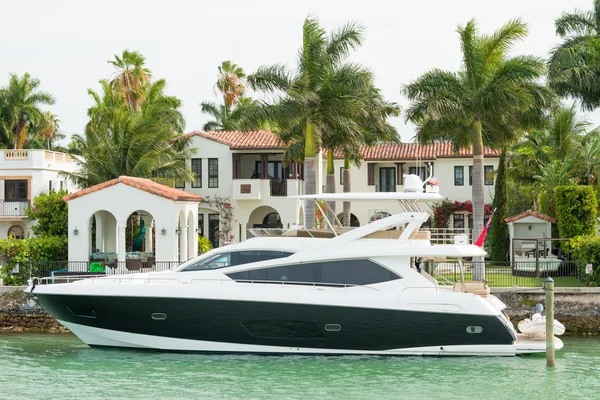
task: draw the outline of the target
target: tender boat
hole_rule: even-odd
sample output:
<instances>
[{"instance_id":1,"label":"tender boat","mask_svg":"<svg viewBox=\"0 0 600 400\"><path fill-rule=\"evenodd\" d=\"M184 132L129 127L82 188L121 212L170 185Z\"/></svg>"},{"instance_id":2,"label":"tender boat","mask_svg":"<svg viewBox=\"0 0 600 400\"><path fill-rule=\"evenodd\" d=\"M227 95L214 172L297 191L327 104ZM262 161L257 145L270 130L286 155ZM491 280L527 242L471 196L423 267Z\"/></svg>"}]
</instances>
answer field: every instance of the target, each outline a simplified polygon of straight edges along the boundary
<instances>
[{"instance_id":1,"label":"tender boat","mask_svg":"<svg viewBox=\"0 0 600 400\"><path fill-rule=\"evenodd\" d=\"M299 200L352 201L398 201L404 211L342 233L332 229L331 238L318 237L310 232L304 238L296 228L293 237L258 237L212 250L169 271L107 276L99 278L72 278L73 282L49 284L47 279L34 279L26 291L50 314L88 345L198 352L284 354L465 355L491 355L508 356L545 351L545 343L516 332L503 310L507 307L487 290L469 293L471 284L462 279L460 285L444 286L421 268L422 260L444 257L461 259L486 255L481 248L468 244L432 244L427 230L418 230L430 215L418 205L423 202L440 202L444 198L438 193L424 193L418 176L406 176L405 185L418 181L419 191L400 193L347 193L298 196ZM555 349L563 348L561 340L555 337Z\"/></svg>"},{"instance_id":2,"label":"tender boat","mask_svg":"<svg viewBox=\"0 0 600 400\"><path fill-rule=\"evenodd\" d=\"M542 314L543 310L543 306L539 303L536 307L536 312L529 318L523 320L518 323L518 328L521 333L528 335L531 339L538 340L542 340L546 338L546 315ZM558 336L564 334L565 330L564 325L554 318L553 325L554 334Z\"/></svg>"}]
</instances>

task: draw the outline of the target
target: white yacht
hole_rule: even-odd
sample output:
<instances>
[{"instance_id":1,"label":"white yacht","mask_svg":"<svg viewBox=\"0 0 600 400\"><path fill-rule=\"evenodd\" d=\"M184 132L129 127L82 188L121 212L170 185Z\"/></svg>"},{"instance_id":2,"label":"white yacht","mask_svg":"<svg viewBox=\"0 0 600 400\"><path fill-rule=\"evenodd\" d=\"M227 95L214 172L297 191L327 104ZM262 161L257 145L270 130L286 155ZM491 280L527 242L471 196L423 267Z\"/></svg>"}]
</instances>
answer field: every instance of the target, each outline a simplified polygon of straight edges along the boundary
<instances>
[{"instance_id":1,"label":"white yacht","mask_svg":"<svg viewBox=\"0 0 600 400\"><path fill-rule=\"evenodd\" d=\"M330 238L317 237L309 231L304 238L298 229L293 237L258 237L216 249L168 271L82 279L60 284L34 279L27 291L41 306L88 345L200 352L286 354L464 355L496 355L507 356L545 351L545 343L517 333L503 311L506 305L488 292L469 293L467 285L442 286L419 266L421 259L477 257L486 255L481 248L468 244L432 244L427 231L418 230L430 215L419 207L420 202L440 202L443 198L437 193L426 193L422 191L407 193L341 193L298 197L304 199L367 201L397 200L405 211L355 229L339 232L333 229ZM555 337L555 349L563 348L561 340Z\"/></svg>"}]
</instances>

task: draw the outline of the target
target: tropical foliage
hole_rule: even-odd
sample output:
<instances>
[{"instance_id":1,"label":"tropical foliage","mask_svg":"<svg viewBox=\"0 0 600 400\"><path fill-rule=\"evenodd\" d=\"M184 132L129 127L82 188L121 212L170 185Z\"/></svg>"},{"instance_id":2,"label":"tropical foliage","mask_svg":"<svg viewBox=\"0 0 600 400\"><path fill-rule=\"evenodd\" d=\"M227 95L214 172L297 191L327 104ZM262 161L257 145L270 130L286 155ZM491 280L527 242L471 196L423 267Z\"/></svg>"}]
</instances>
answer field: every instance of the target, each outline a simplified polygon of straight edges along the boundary
<instances>
[{"instance_id":1,"label":"tropical foliage","mask_svg":"<svg viewBox=\"0 0 600 400\"><path fill-rule=\"evenodd\" d=\"M21 239L15 239L11 237L0 240L0 269L0 277L5 285L21 285L26 284L27 280L30 276L41 276L41 271L37 271L35 268L36 261L45 262L49 260L67 260L68 256L68 241L66 236L44 236Z\"/></svg>"},{"instance_id":2,"label":"tropical foliage","mask_svg":"<svg viewBox=\"0 0 600 400\"><path fill-rule=\"evenodd\" d=\"M494 142L492 135L509 137L517 134L514 121L524 114L541 115L552 103L552 92L537 81L545 72L545 62L537 57L526 55L509 58L509 51L527 35L527 25L518 19L510 21L491 35L480 35L474 19L458 29L463 59L461 70L457 73L433 69L404 87L404 93L412 101L405 118L417 125L416 137L420 143L444 140L451 141L456 149L473 147L473 180L472 193L474 213L474 236L478 236L483 227L484 184L483 167L483 149L486 141Z\"/></svg>"},{"instance_id":3,"label":"tropical foliage","mask_svg":"<svg viewBox=\"0 0 600 400\"><path fill-rule=\"evenodd\" d=\"M125 51L122 57L115 56L115 61L110 63L120 68L112 81L100 81L103 93L87 90L95 103L88 110L89 121L83 135L74 135L73 146L82 157L75 159L80 168L80 172L67 174L79 187L88 187L124 175L148 178L168 178L178 181L192 181L193 177L191 171L186 168L186 160L192 153L187 147L189 140L181 135L185 126L184 120L180 111L181 101L175 97L165 94L166 81L162 79L155 81L150 80L150 73L143 65L143 57L137 53Z\"/></svg>"},{"instance_id":4,"label":"tropical foliage","mask_svg":"<svg viewBox=\"0 0 600 400\"><path fill-rule=\"evenodd\" d=\"M274 101L262 103L258 110L253 113L250 123L261 121L272 121L282 128L282 140L289 145L288 157L305 161L305 193L310 194L316 193L316 155L323 145L342 132L349 141L359 143L365 120L377 117L371 112L374 93L373 74L359 64L346 62L350 52L360 46L363 40L363 27L355 23L349 23L329 34L321 27L316 17L308 16L303 25L302 46L299 52L298 65L292 70L281 64L261 67L248 77L248 83L252 89L271 95ZM304 206L306 227L313 228L315 223L315 213L311 203Z\"/></svg>"},{"instance_id":5,"label":"tropical foliage","mask_svg":"<svg viewBox=\"0 0 600 400\"><path fill-rule=\"evenodd\" d=\"M600 106L600 0L594 0L592 10L588 11L577 10L563 13L555 22L557 34L563 41L553 49L549 64L549 83L560 95L572 97L580 100L583 109L592 110Z\"/></svg>"},{"instance_id":6,"label":"tropical foliage","mask_svg":"<svg viewBox=\"0 0 600 400\"><path fill-rule=\"evenodd\" d=\"M578 275L583 282L584 283L589 286L600 286L600 236L594 235L588 236L577 236L571 239L569 249L573 258L577 261L578 269ZM590 262L593 266L591 274L586 273L585 268Z\"/></svg>"},{"instance_id":7,"label":"tropical foliage","mask_svg":"<svg viewBox=\"0 0 600 400\"><path fill-rule=\"evenodd\" d=\"M40 90L40 80L32 77L26 72L22 77L15 74L10 74L9 85L0 89L0 146L7 148L21 149L29 138L35 138L38 133L42 134L46 131L48 142L57 135L57 118L48 113L44 113L40 107L54 104L54 97L48 93ZM51 120L55 124L52 130L48 126Z\"/></svg>"},{"instance_id":8,"label":"tropical foliage","mask_svg":"<svg viewBox=\"0 0 600 400\"><path fill-rule=\"evenodd\" d=\"M596 233L598 201L593 187L580 185L581 186L560 186L555 189L555 202L557 222L560 237L565 238L570 238L582 235L582 236L593 235Z\"/></svg>"},{"instance_id":9,"label":"tropical foliage","mask_svg":"<svg viewBox=\"0 0 600 400\"><path fill-rule=\"evenodd\" d=\"M37 236L68 236L68 207L66 202L62 198L69 193L65 191L58 191L47 194L42 193L35 197L31 208L26 211L28 218L35 223L30 230Z\"/></svg>"}]
</instances>

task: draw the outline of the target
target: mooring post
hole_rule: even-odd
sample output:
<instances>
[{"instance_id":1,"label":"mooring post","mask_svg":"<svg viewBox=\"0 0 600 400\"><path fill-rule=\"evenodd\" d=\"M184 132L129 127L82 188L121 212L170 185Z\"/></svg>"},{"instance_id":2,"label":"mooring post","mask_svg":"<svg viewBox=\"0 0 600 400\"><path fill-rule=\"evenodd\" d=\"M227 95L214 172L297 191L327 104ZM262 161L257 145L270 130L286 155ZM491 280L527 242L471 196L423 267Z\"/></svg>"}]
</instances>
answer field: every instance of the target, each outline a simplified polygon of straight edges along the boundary
<instances>
[{"instance_id":1,"label":"mooring post","mask_svg":"<svg viewBox=\"0 0 600 400\"><path fill-rule=\"evenodd\" d=\"M553 278L549 277L544 281L546 310L546 353L547 367L556 368L554 341L554 283Z\"/></svg>"}]
</instances>

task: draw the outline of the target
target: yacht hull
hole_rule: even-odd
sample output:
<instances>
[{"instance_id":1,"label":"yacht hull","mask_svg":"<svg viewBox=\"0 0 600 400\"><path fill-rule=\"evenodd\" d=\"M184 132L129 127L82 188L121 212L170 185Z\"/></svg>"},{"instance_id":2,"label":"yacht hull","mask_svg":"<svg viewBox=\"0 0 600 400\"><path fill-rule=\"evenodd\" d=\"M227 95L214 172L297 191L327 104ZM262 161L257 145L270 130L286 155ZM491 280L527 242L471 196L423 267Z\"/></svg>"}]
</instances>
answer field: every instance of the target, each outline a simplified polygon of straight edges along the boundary
<instances>
[{"instance_id":1,"label":"yacht hull","mask_svg":"<svg viewBox=\"0 0 600 400\"><path fill-rule=\"evenodd\" d=\"M499 316L370 308L266 302L205 299L70 295L36 293L41 306L88 345L140 348L176 351L317 354L457 355L518 355L514 335ZM481 327L481 333L469 333L467 327Z\"/></svg>"}]
</instances>

